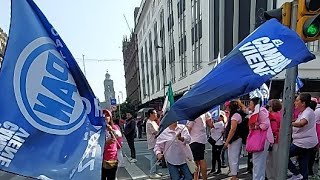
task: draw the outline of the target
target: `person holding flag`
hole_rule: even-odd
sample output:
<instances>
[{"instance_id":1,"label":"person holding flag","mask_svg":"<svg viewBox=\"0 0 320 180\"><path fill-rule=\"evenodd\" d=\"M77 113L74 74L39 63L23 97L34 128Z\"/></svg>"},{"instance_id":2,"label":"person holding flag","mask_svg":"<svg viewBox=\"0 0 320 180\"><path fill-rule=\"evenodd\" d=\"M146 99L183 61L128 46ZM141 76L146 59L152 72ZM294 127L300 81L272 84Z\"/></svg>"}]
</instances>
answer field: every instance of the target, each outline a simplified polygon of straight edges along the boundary
<instances>
[{"instance_id":1,"label":"person holding flag","mask_svg":"<svg viewBox=\"0 0 320 180\"><path fill-rule=\"evenodd\" d=\"M179 124L176 122L174 122L159 135L156 141L156 144L154 148L154 152L160 161L164 156L167 162L169 173L172 180L181 180L180 173L182 173L184 180L192 180L193 178L187 163L188 160L192 159L190 151L188 145L190 143L191 139L189 132L185 125Z\"/></svg>"},{"instance_id":2,"label":"person holding flag","mask_svg":"<svg viewBox=\"0 0 320 180\"><path fill-rule=\"evenodd\" d=\"M120 128L116 125L114 123L112 119L112 115L110 111L104 109L103 113L104 113L107 125L106 141L105 143L103 155L103 162L101 180L115 180L116 178L116 174L118 166L118 151L121 147L122 141L122 135L120 131Z\"/></svg>"}]
</instances>

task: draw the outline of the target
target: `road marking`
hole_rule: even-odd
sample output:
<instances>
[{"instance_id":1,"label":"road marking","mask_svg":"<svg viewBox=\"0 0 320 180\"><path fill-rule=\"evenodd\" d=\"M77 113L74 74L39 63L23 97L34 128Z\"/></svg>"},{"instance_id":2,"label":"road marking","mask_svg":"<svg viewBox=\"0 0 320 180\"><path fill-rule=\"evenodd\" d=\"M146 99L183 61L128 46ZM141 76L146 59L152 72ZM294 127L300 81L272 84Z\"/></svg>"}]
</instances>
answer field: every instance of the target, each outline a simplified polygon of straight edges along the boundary
<instances>
[{"instance_id":1,"label":"road marking","mask_svg":"<svg viewBox=\"0 0 320 180\"><path fill-rule=\"evenodd\" d=\"M132 179L136 179L145 178L149 176L147 175L134 163L129 163L126 159L125 162L125 168L127 172L128 172Z\"/></svg>"},{"instance_id":2,"label":"road marking","mask_svg":"<svg viewBox=\"0 0 320 180\"><path fill-rule=\"evenodd\" d=\"M152 157L152 156L149 152L149 155L145 155L146 158L150 161Z\"/></svg>"}]
</instances>

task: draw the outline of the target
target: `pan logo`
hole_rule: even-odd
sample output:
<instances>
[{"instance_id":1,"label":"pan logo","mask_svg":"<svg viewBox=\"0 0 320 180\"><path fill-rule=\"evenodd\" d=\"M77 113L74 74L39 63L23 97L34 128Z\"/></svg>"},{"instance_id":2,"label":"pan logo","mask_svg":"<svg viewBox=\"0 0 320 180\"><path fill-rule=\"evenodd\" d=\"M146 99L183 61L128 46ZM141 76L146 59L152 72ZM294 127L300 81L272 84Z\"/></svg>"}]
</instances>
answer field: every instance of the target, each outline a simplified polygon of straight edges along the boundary
<instances>
[{"instance_id":1,"label":"pan logo","mask_svg":"<svg viewBox=\"0 0 320 180\"><path fill-rule=\"evenodd\" d=\"M25 119L34 127L42 131L50 134L63 135L67 135L78 129L84 122L87 116L81 96L79 94L73 78L69 71L66 63L57 50L55 44L50 38L45 37L41 37L36 39L26 46L21 53L17 61L14 73L14 90L17 103Z\"/></svg>"}]
</instances>

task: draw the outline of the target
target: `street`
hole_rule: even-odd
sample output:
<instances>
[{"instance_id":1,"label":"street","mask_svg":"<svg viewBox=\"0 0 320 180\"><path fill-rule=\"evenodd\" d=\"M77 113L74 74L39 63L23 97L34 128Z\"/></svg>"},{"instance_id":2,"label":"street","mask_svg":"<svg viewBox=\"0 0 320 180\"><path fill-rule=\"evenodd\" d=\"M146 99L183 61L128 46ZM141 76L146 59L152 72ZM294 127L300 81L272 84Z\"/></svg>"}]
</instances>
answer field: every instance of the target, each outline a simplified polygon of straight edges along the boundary
<instances>
[{"instance_id":1,"label":"street","mask_svg":"<svg viewBox=\"0 0 320 180\"><path fill-rule=\"evenodd\" d=\"M118 169L117 176L118 180L141 179L148 179L150 163L149 160L151 156L147 148L147 144L146 141L142 140L143 141L136 141L135 144L137 158L138 162L130 164L126 158L125 159L126 163L126 167ZM251 179L252 175L245 172L247 167L246 162L246 158L241 158L240 163L240 172L239 179L243 180L247 180ZM208 169L208 173L211 169L211 149L210 145L207 144L206 149L205 158L207 162ZM216 176L210 175L209 174L208 179L228 179L227 173L228 169L229 168L223 168L222 171L222 175ZM159 173L160 171L163 175L161 179L166 180L170 179L169 175L168 170L167 168L162 168L158 166L159 168ZM126 142L124 142L123 151L128 157L130 157L130 153L129 148Z\"/></svg>"}]
</instances>

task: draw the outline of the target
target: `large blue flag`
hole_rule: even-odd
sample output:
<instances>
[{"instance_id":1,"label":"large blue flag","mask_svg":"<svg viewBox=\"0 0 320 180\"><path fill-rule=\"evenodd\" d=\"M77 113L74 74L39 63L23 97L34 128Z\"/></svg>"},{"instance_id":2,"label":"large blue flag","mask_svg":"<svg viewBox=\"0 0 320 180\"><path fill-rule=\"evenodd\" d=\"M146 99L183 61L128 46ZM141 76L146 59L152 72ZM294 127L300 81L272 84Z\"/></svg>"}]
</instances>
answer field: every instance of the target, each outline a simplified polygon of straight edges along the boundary
<instances>
[{"instance_id":1,"label":"large blue flag","mask_svg":"<svg viewBox=\"0 0 320 180\"><path fill-rule=\"evenodd\" d=\"M11 23L8 42L0 75L0 92L1 96L0 101L0 169L22 175L33 177L45 177L53 179L100 179L102 156L105 134L105 124L95 96L75 60L61 38L40 10L32 0L12 0Z\"/></svg>"},{"instance_id":2,"label":"large blue flag","mask_svg":"<svg viewBox=\"0 0 320 180\"><path fill-rule=\"evenodd\" d=\"M263 24L239 44L223 59L221 63L196 84L188 93L175 102L168 113L164 117L160 125L161 131L170 124L175 121L183 119L194 120L202 114L210 110L211 108L221 104L228 100L235 98L248 93L258 88L265 82L285 69L311 60L315 58L309 51L304 43L297 34L297 33L284 26L274 19L272 19Z\"/></svg>"}]
</instances>

